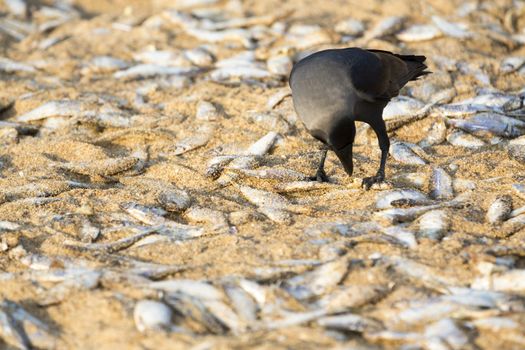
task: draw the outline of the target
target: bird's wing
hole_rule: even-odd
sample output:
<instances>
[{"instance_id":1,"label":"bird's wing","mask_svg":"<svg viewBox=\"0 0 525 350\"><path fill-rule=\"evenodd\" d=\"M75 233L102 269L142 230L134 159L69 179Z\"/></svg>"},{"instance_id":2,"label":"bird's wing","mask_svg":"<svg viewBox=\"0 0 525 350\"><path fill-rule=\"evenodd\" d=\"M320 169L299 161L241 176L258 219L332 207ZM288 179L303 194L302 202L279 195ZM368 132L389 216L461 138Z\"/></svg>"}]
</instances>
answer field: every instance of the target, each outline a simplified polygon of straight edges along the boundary
<instances>
[{"instance_id":1,"label":"bird's wing","mask_svg":"<svg viewBox=\"0 0 525 350\"><path fill-rule=\"evenodd\" d=\"M399 94L399 90L409 81L415 79L419 76L430 73L423 70L427 68L422 62L425 60L425 56L417 56L397 55L387 51L377 50L361 50L353 54L350 69L350 76L355 89L360 97L368 101L385 100L389 100Z\"/></svg>"}]
</instances>

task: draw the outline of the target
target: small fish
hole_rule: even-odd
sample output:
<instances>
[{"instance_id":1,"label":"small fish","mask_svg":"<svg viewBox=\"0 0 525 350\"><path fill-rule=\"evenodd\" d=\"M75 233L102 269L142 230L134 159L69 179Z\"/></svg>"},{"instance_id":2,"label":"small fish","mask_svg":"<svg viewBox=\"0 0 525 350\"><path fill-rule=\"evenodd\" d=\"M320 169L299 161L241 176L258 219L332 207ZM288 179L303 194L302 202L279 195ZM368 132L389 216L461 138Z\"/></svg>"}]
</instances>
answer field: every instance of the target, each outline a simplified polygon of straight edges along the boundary
<instances>
[{"instance_id":1,"label":"small fish","mask_svg":"<svg viewBox=\"0 0 525 350\"><path fill-rule=\"evenodd\" d=\"M382 330L383 326L380 322L370 318L365 317L355 314L344 314L340 315L319 318L316 323L322 327L339 330L353 332L376 332Z\"/></svg>"},{"instance_id":2,"label":"small fish","mask_svg":"<svg viewBox=\"0 0 525 350\"><path fill-rule=\"evenodd\" d=\"M348 270L348 259L343 257L334 261L326 263L307 273L293 277L287 280L284 287L293 297L299 300L306 300L323 295L336 286L345 276Z\"/></svg>"},{"instance_id":3,"label":"small fish","mask_svg":"<svg viewBox=\"0 0 525 350\"><path fill-rule=\"evenodd\" d=\"M198 148L206 145L214 135L215 129L216 128L212 126L207 124L200 127L196 130L195 134L182 140L178 142L175 146L174 155L180 155Z\"/></svg>"},{"instance_id":4,"label":"small fish","mask_svg":"<svg viewBox=\"0 0 525 350\"><path fill-rule=\"evenodd\" d=\"M492 203L488 209L486 216L489 223L494 224L501 223L509 218L512 211L512 197L509 195L503 195L497 197Z\"/></svg>"},{"instance_id":5,"label":"small fish","mask_svg":"<svg viewBox=\"0 0 525 350\"><path fill-rule=\"evenodd\" d=\"M514 193L523 199L525 199L525 185L523 184L513 184L511 187Z\"/></svg>"},{"instance_id":6,"label":"small fish","mask_svg":"<svg viewBox=\"0 0 525 350\"><path fill-rule=\"evenodd\" d=\"M196 28L191 28L187 27L185 31L190 35L201 41L213 43L228 42L237 42L243 45L247 49L252 49L254 46L254 39L253 35L250 30L242 29L209 30Z\"/></svg>"},{"instance_id":7,"label":"small fish","mask_svg":"<svg viewBox=\"0 0 525 350\"><path fill-rule=\"evenodd\" d=\"M249 79L262 79L271 77L271 73L267 70L263 68L254 67L248 66L241 66L239 67L226 67L220 68L213 70L210 74L211 79L218 82L225 81L229 80L233 78L246 80Z\"/></svg>"},{"instance_id":8,"label":"small fish","mask_svg":"<svg viewBox=\"0 0 525 350\"><path fill-rule=\"evenodd\" d=\"M241 288L236 286L225 286L225 292L233 306L238 315L247 323L254 323L257 319L257 314L259 307L251 296L245 291Z\"/></svg>"},{"instance_id":9,"label":"small fish","mask_svg":"<svg viewBox=\"0 0 525 350\"><path fill-rule=\"evenodd\" d=\"M472 37L473 35L470 31L469 33L467 26L463 24L455 23L450 22L438 16L432 16L432 20L434 24L438 27L440 31L449 36L460 39L466 39Z\"/></svg>"},{"instance_id":10,"label":"small fish","mask_svg":"<svg viewBox=\"0 0 525 350\"><path fill-rule=\"evenodd\" d=\"M473 135L464 132L459 130L457 130L450 133L446 138L449 143L454 146L469 148L474 149L479 148L485 146L485 142L478 138Z\"/></svg>"},{"instance_id":11,"label":"small fish","mask_svg":"<svg viewBox=\"0 0 525 350\"><path fill-rule=\"evenodd\" d=\"M293 24L288 30L286 37L287 41L295 48L298 50L304 50L318 45L329 44L333 41L331 35L319 25Z\"/></svg>"},{"instance_id":12,"label":"small fish","mask_svg":"<svg viewBox=\"0 0 525 350\"><path fill-rule=\"evenodd\" d=\"M51 101L44 104L35 109L17 117L16 116L16 120L20 122L25 122L41 120L49 117L60 116L71 116L75 117L80 115L81 108L80 102L73 100L58 100L56 101Z\"/></svg>"},{"instance_id":13,"label":"small fish","mask_svg":"<svg viewBox=\"0 0 525 350\"><path fill-rule=\"evenodd\" d=\"M220 211L207 208L197 207L193 207L185 212L185 216L191 221L196 222L203 222L209 225L212 232L217 233L229 233L230 227L228 221L224 213Z\"/></svg>"},{"instance_id":14,"label":"small fish","mask_svg":"<svg viewBox=\"0 0 525 350\"><path fill-rule=\"evenodd\" d=\"M363 22L352 18L348 18L339 22L335 25L335 31L341 34L353 36L357 36L361 35L364 31L365 30L365 26Z\"/></svg>"},{"instance_id":15,"label":"small fish","mask_svg":"<svg viewBox=\"0 0 525 350\"><path fill-rule=\"evenodd\" d=\"M413 115L420 111L425 105L424 103L416 99L404 96L398 96L393 98L383 110L383 118L385 121L392 120L403 117Z\"/></svg>"},{"instance_id":16,"label":"small fish","mask_svg":"<svg viewBox=\"0 0 525 350\"><path fill-rule=\"evenodd\" d=\"M508 57L503 60L500 64L499 71L501 74L509 74L518 70L524 65L525 65L525 57L523 56L515 56L511 57Z\"/></svg>"},{"instance_id":17,"label":"small fish","mask_svg":"<svg viewBox=\"0 0 525 350\"><path fill-rule=\"evenodd\" d=\"M107 243L81 243L76 241L68 240L64 241L64 246L69 249L81 251L103 252L110 253L119 251L127 248L131 246L142 239L148 236L159 232L163 227L161 226L156 226L156 227L145 229L136 234L128 237L123 238L119 240Z\"/></svg>"},{"instance_id":18,"label":"small fish","mask_svg":"<svg viewBox=\"0 0 525 350\"><path fill-rule=\"evenodd\" d=\"M140 64L124 70L120 70L113 75L115 79L130 80L134 80L150 78L162 76L183 75L191 75L196 73L198 69L191 67L179 67L167 66L152 64Z\"/></svg>"},{"instance_id":19,"label":"small fish","mask_svg":"<svg viewBox=\"0 0 525 350\"><path fill-rule=\"evenodd\" d=\"M196 112L195 118L199 120L206 121L215 121L219 119L220 115L220 114L216 107L211 103L207 101L199 101Z\"/></svg>"},{"instance_id":20,"label":"small fish","mask_svg":"<svg viewBox=\"0 0 525 350\"><path fill-rule=\"evenodd\" d=\"M380 209L384 209L403 206L407 206L422 205L428 204L432 202L425 194L419 191L410 189L402 189L400 190L396 190L380 192L376 197L376 208Z\"/></svg>"},{"instance_id":21,"label":"small fish","mask_svg":"<svg viewBox=\"0 0 525 350\"><path fill-rule=\"evenodd\" d=\"M525 215L518 215L504 222L500 229L497 231L498 235L499 236L503 237L507 237L511 235L525 227Z\"/></svg>"},{"instance_id":22,"label":"small fish","mask_svg":"<svg viewBox=\"0 0 525 350\"><path fill-rule=\"evenodd\" d=\"M403 26L406 20L406 17L400 16L392 16L384 19L379 22L364 36L365 40L369 40L379 38L397 33Z\"/></svg>"},{"instance_id":23,"label":"small fish","mask_svg":"<svg viewBox=\"0 0 525 350\"><path fill-rule=\"evenodd\" d=\"M404 246L412 249L417 248L418 244L416 240L414 232L411 231L400 225L395 226L391 226L383 228L382 232L387 235L393 237L397 240Z\"/></svg>"},{"instance_id":24,"label":"small fish","mask_svg":"<svg viewBox=\"0 0 525 350\"><path fill-rule=\"evenodd\" d=\"M510 293L522 294L525 290L525 269L514 269L498 274L480 277L476 279L472 282L471 288L477 289L488 290Z\"/></svg>"},{"instance_id":25,"label":"small fish","mask_svg":"<svg viewBox=\"0 0 525 350\"><path fill-rule=\"evenodd\" d=\"M182 212L189 208L192 204L192 200L188 193L185 191L177 189L167 189L160 192L156 200L162 205L165 210L172 212Z\"/></svg>"},{"instance_id":26,"label":"small fish","mask_svg":"<svg viewBox=\"0 0 525 350\"><path fill-rule=\"evenodd\" d=\"M442 33L439 29L432 25L414 25L400 32L396 35L397 39L407 42L417 42L431 40L442 36Z\"/></svg>"},{"instance_id":27,"label":"small fish","mask_svg":"<svg viewBox=\"0 0 525 350\"><path fill-rule=\"evenodd\" d=\"M293 64L292 60L286 55L282 54L268 58L267 63L267 68L270 73L279 76L287 76L290 74Z\"/></svg>"},{"instance_id":28,"label":"small fish","mask_svg":"<svg viewBox=\"0 0 525 350\"><path fill-rule=\"evenodd\" d=\"M270 97L266 105L267 109L270 110L274 108L282 102L286 97L291 96L291 90L288 88L284 88L279 90L271 96Z\"/></svg>"},{"instance_id":29,"label":"small fish","mask_svg":"<svg viewBox=\"0 0 525 350\"><path fill-rule=\"evenodd\" d=\"M454 192L453 194L452 179L442 168L438 167L434 167L432 173L431 188L432 188L431 192L431 196L436 199L440 200L453 198Z\"/></svg>"},{"instance_id":30,"label":"small fish","mask_svg":"<svg viewBox=\"0 0 525 350\"><path fill-rule=\"evenodd\" d=\"M425 327L424 335L426 339L425 339L424 343L427 349L433 349L442 348L443 346L455 349L463 349L469 342L469 337L456 323L452 318L444 318Z\"/></svg>"},{"instance_id":31,"label":"small fish","mask_svg":"<svg viewBox=\"0 0 525 350\"><path fill-rule=\"evenodd\" d=\"M173 311L164 303L152 300L140 300L135 305L133 313L133 317L138 331L142 333L149 330L158 330L169 329L173 315Z\"/></svg>"},{"instance_id":32,"label":"small fish","mask_svg":"<svg viewBox=\"0 0 525 350\"><path fill-rule=\"evenodd\" d=\"M398 142L394 142L391 146L390 153L395 160L401 163L409 165L423 165L427 162L414 153L410 147L406 143Z\"/></svg>"},{"instance_id":33,"label":"small fish","mask_svg":"<svg viewBox=\"0 0 525 350\"><path fill-rule=\"evenodd\" d=\"M110 56L95 56L90 63L90 70L98 72L113 72L113 71L126 69L129 67L129 63L123 60Z\"/></svg>"},{"instance_id":34,"label":"small fish","mask_svg":"<svg viewBox=\"0 0 525 350\"><path fill-rule=\"evenodd\" d=\"M220 301L225 299L224 293L220 290L211 284L203 281L184 279L169 279L167 280L147 283L147 287L154 289L162 290L169 293L182 293L192 297L204 300L216 300Z\"/></svg>"},{"instance_id":35,"label":"small fish","mask_svg":"<svg viewBox=\"0 0 525 350\"><path fill-rule=\"evenodd\" d=\"M192 48L194 49L185 50L184 55L190 62L199 67L208 67L212 65L215 60L214 56L206 49L203 47Z\"/></svg>"},{"instance_id":36,"label":"small fish","mask_svg":"<svg viewBox=\"0 0 525 350\"><path fill-rule=\"evenodd\" d=\"M261 179L271 179L285 181L306 181L309 177L305 174L288 169L269 168L267 169L258 169L254 170L250 169L238 169L237 172L245 176Z\"/></svg>"},{"instance_id":37,"label":"small fish","mask_svg":"<svg viewBox=\"0 0 525 350\"><path fill-rule=\"evenodd\" d=\"M459 202L451 201L438 204L429 205L409 208L398 208L388 209L374 213L373 218L380 222L387 224L394 224L412 221L419 216L431 210L440 209L444 207L460 207L463 205Z\"/></svg>"},{"instance_id":38,"label":"small fish","mask_svg":"<svg viewBox=\"0 0 525 350\"><path fill-rule=\"evenodd\" d=\"M448 215L446 211L441 209L428 211L419 217L418 222L419 230L417 235L421 238L426 238L435 241L440 241L443 237L448 231L450 227L450 220Z\"/></svg>"},{"instance_id":39,"label":"small fish","mask_svg":"<svg viewBox=\"0 0 525 350\"><path fill-rule=\"evenodd\" d=\"M481 133L490 133L494 135L512 138L523 135L525 132L525 122L520 120L495 113L479 113L465 120L453 119L448 119L447 121L454 126L474 134Z\"/></svg>"},{"instance_id":40,"label":"small fish","mask_svg":"<svg viewBox=\"0 0 525 350\"><path fill-rule=\"evenodd\" d=\"M130 169L136 165L139 161L139 159L135 157L123 157L121 158L114 158L98 160L88 162L70 163L62 163L54 162L52 166L79 174L93 176L101 176L105 177L112 176Z\"/></svg>"},{"instance_id":41,"label":"small fish","mask_svg":"<svg viewBox=\"0 0 525 350\"><path fill-rule=\"evenodd\" d=\"M274 189L280 193L288 193L313 191L320 190L324 190L334 188L334 185L329 183L322 183L315 181L292 181L290 182L282 183L275 185Z\"/></svg>"},{"instance_id":42,"label":"small fish","mask_svg":"<svg viewBox=\"0 0 525 350\"><path fill-rule=\"evenodd\" d=\"M427 135L424 140L420 141L420 145L424 147L436 145L440 144L445 141L446 137L447 128L445 124L442 120L440 120L433 123L432 124L429 129Z\"/></svg>"},{"instance_id":43,"label":"small fish","mask_svg":"<svg viewBox=\"0 0 525 350\"><path fill-rule=\"evenodd\" d=\"M1 57L0 58L0 71L2 71L6 73L17 73L19 72L32 73L36 72L36 68L31 65L14 61L7 58Z\"/></svg>"}]
</instances>

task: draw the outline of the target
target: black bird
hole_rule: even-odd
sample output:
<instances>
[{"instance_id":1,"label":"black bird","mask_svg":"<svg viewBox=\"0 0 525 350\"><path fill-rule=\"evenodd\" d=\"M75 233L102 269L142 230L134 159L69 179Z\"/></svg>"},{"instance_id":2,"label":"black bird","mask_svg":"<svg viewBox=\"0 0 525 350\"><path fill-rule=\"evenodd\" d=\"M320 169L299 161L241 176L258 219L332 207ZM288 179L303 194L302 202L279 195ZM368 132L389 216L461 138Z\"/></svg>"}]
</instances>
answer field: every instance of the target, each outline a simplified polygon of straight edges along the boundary
<instances>
[{"instance_id":1,"label":"black bird","mask_svg":"<svg viewBox=\"0 0 525 350\"><path fill-rule=\"evenodd\" d=\"M400 90L406 83L430 72L426 71L425 56L399 55L386 51L355 48L322 50L304 58L294 65L289 80L295 110L312 136L322 142L335 152L349 176L353 173L352 149L356 131L355 121L367 122L376 133L381 151L380 167L375 176L363 178L363 186L368 190L373 183L384 181L386 161L390 144L382 114L384 108L392 98L398 95ZM323 165L328 151L325 147L315 178L319 181L328 181Z\"/></svg>"}]
</instances>

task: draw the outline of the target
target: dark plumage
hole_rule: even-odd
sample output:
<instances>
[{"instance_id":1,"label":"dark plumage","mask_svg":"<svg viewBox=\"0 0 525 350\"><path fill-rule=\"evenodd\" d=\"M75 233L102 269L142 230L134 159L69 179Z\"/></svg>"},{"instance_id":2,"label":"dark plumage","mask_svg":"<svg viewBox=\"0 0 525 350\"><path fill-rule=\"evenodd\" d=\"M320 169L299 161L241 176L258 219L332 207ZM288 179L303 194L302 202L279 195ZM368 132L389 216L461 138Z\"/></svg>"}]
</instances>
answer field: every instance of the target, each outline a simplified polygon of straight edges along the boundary
<instances>
[{"instance_id":1,"label":"dark plumage","mask_svg":"<svg viewBox=\"0 0 525 350\"><path fill-rule=\"evenodd\" d=\"M362 184L368 189L373 183L383 181L386 161L390 144L382 114L384 108L391 99L399 94L399 91L406 83L430 72L426 71L425 56L399 55L386 51L354 48L319 51L305 58L294 65L290 77L290 84L295 110L312 136L324 143L335 152L349 175L353 173L352 150L355 134L355 121L367 122L376 133L382 154L379 169L376 176L365 178ZM317 181L328 181L324 171L325 149L316 175Z\"/></svg>"}]
</instances>

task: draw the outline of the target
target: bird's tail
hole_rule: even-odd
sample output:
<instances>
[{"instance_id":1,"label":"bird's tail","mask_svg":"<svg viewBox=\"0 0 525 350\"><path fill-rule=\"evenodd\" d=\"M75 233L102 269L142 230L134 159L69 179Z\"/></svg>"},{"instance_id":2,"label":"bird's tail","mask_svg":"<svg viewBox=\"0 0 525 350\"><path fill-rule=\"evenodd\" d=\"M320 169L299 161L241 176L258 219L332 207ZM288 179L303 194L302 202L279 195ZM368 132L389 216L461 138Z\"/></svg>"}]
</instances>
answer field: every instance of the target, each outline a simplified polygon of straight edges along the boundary
<instances>
[{"instance_id":1,"label":"bird's tail","mask_svg":"<svg viewBox=\"0 0 525 350\"><path fill-rule=\"evenodd\" d=\"M426 57L422 55L396 55L404 61L408 68L409 74L408 80L415 80L419 77L432 73L425 69L429 68L424 64Z\"/></svg>"}]
</instances>

